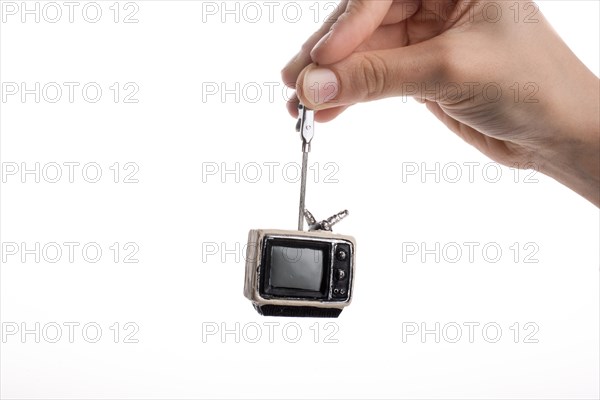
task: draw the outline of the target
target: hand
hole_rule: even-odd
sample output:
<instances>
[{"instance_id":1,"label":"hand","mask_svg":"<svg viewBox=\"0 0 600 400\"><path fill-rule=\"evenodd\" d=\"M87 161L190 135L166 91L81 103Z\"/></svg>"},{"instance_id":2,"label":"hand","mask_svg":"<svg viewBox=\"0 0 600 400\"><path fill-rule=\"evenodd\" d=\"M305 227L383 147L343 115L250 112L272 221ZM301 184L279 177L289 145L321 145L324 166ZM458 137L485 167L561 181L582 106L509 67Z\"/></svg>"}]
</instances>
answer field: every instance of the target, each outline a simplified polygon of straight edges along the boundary
<instances>
[{"instance_id":1,"label":"hand","mask_svg":"<svg viewBox=\"0 0 600 400\"><path fill-rule=\"evenodd\" d=\"M551 176L600 206L600 87L598 79L569 49L530 1L518 1L520 21L515 21L515 1L506 2L446 0L345 0L326 24L308 39L300 51L282 71L283 82L296 87L297 96L288 106L294 116L298 97L307 107L317 110L316 119L321 122L331 120L353 104L394 96L411 96L424 103L431 112L460 137L497 162L518 168L535 168Z\"/></svg>"}]
</instances>

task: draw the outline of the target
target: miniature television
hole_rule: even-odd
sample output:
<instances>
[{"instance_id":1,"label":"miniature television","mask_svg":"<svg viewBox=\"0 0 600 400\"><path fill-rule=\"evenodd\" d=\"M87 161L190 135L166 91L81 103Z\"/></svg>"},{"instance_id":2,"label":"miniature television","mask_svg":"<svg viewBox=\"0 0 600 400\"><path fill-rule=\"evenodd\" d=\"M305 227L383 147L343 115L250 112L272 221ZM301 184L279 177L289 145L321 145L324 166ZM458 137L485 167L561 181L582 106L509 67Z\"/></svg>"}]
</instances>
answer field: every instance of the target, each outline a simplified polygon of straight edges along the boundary
<instances>
[{"instance_id":1,"label":"miniature television","mask_svg":"<svg viewBox=\"0 0 600 400\"><path fill-rule=\"evenodd\" d=\"M355 241L353 237L336 234L325 231L250 230L246 255L246 264L244 293L260 314L267 316L298 317L338 317L344 307L349 305L352 297L355 260Z\"/></svg>"}]
</instances>

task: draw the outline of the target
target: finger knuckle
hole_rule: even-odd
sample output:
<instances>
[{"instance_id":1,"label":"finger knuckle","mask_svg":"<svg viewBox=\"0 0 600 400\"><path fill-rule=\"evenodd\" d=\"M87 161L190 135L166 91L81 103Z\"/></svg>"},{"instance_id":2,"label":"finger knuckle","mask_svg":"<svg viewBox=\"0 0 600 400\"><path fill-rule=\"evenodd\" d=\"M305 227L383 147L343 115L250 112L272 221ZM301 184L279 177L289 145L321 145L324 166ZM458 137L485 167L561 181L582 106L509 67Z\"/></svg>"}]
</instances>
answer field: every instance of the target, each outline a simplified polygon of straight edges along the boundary
<instances>
[{"instance_id":1,"label":"finger knuckle","mask_svg":"<svg viewBox=\"0 0 600 400\"><path fill-rule=\"evenodd\" d=\"M363 55L361 62L359 64L359 69L357 73L357 81L362 83L361 87L366 100L374 100L381 96L384 92L389 80L389 73L387 65L383 59L377 55L373 54Z\"/></svg>"}]
</instances>

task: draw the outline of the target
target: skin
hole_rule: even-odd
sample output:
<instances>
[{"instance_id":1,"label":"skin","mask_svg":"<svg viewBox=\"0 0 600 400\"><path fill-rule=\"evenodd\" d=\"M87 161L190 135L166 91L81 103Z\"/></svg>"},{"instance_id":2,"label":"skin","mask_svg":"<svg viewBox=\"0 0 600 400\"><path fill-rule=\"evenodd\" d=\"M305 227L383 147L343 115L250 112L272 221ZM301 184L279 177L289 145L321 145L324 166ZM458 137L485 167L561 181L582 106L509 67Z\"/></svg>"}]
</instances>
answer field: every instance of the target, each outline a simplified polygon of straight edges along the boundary
<instances>
[{"instance_id":1,"label":"skin","mask_svg":"<svg viewBox=\"0 0 600 400\"><path fill-rule=\"evenodd\" d=\"M515 2L446 0L345 0L323 26L308 39L299 52L282 70L283 82L296 89L296 96L288 105L289 112L295 117L298 98L309 108L317 110L316 119L321 122L332 120L353 104L395 96L411 96L422 103L453 132L495 161L508 166L527 169L534 168L560 182L600 207L600 81L570 50L530 1L519 1L519 20L515 21Z\"/></svg>"}]
</instances>

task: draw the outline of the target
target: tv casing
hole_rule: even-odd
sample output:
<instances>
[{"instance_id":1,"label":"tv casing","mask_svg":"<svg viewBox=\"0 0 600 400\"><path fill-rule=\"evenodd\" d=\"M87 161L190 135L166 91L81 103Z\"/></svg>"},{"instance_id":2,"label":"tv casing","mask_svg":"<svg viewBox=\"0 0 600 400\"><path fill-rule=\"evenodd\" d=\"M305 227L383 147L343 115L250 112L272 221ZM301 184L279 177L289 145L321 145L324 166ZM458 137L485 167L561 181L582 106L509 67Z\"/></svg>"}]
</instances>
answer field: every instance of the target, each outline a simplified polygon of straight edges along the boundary
<instances>
[{"instance_id":1,"label":"tv casing","mask_svg":"<svg viewBox=\"0 0 600 400\"><path fill-rule=\"evenodd\" d=\"M262 306L275 306L296 307L300 310L305 309L323 309L324 315L309 313L312 315L303 315L301 311L293 316L309 316L315 317L324 316L336 317L342 309L351 303L355 271L356 249L355 239L350 236L342 235L326 231L296 231L284 230L256 229L249 232L246 253L246 262L244 294L253 304L260 314ZM329 275L329 288L327 299L315 299L295 297L280 297L269 295L263 296L260 292L262 263L265 258L263 252L268 238L288 240L311 241L332 243L331 252L328 257L329 265L324 265ZM333 252L334 246L339 243L350 245L348 285L347 298L343 300L331 299L334 281L333 276L334 256ZM327 309L340 311L336 315L327 315Z\"/></svg>"}]
</instances>

